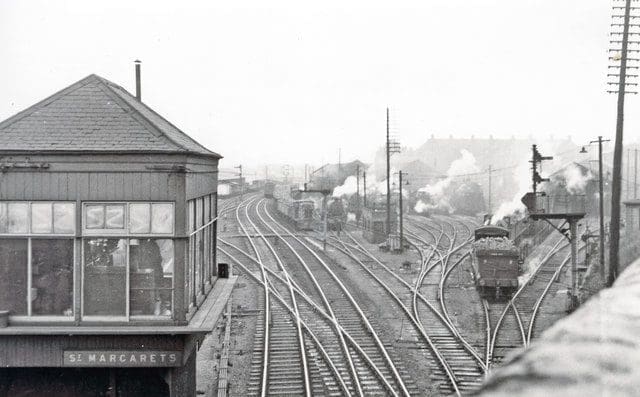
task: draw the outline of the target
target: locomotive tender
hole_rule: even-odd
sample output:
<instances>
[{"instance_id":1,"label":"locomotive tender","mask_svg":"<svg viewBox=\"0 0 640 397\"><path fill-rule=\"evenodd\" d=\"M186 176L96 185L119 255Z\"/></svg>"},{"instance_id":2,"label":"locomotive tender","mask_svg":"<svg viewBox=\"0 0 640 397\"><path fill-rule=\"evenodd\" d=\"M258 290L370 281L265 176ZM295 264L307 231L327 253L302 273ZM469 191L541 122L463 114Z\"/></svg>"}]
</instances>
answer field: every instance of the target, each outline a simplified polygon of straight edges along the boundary
<instances>
[{"instance_id":1,"label":"locomotive tender","mask_svg":"<svg viewBox=\"0 0 640 397\"><path fill-rule=\"evenodd\" d=\"M518 278L520 271L519 263L520 251L509 237L509 230L499 226L489 225L478 227L475 231L472 253L472 262L475 273L475 282L480 294L486 297L504 298L512 295L518 289Z\"/></svg>"}]
</instances>

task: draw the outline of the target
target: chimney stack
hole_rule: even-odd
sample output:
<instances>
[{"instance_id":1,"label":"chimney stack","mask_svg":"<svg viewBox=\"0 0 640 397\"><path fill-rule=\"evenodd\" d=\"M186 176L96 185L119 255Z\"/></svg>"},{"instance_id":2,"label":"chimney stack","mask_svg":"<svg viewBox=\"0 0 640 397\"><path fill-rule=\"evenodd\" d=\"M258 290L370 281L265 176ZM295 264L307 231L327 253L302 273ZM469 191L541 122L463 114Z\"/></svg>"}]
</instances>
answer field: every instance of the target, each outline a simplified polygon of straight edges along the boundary
<instances>
[{"instance_id":1,"label":"chimney stack","mask_svg":"<svg viewBox=\"0 0 640 397\"><path fill-rule=\"evenodd\" d=\"M141 62L140 60L136 60L134 61L135 65L136 83L136 97L138 101L141 101L141 75L140 66Z\"/></svg>"}]
</instances>

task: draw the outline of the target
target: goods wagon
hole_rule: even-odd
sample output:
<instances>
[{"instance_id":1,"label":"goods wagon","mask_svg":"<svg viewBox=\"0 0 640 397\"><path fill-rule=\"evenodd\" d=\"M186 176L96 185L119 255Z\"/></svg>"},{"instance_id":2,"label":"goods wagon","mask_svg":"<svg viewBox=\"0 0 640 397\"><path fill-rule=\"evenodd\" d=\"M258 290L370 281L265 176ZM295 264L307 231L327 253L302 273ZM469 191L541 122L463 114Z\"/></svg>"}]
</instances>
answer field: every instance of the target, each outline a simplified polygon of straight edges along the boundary
<instances>
[{"instance_id":1,"label":"goods wagon","mask_svg":"<svg viewBox=\"0 0 640 397\"><path fill-rule=\"evenodd\" d=\"M314 201L309 199L298 199L300 194L296 186L286 185L275 185L273 195L276 200L276 208L281 214L299 230L313 230L313 217L315 206Z\"/></svg>"}]
</instances>

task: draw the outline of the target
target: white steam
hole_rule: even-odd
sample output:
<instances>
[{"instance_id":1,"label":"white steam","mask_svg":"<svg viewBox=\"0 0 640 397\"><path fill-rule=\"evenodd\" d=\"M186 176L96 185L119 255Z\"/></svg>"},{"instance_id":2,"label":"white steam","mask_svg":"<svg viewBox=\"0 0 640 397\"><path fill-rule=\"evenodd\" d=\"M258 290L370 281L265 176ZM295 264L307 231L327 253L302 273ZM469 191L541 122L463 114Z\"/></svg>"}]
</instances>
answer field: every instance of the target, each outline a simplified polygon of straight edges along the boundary
<instances>
[{"instance_id":1,"label":"white steam","mask_svg":"<svg viewBox=\"0 0 640 397\"><path fill-rule=\"evenodd\" d=\"M476 160L472 153L462 148L461 153L461 157L453 161L447 171L447 177L436 182L419 189L418 192L427 193L433 203L425 203L419 200L414 208L416 212L421 213L427 210L437 209L451 213L453 209L446 194L446 190L451 184L453 177L480 172L479 168L476 164Z\"/></svg>"},{"instance_id":2,"label":"white steam","mask_svg":"<svg viewBox=\"0 0 640 397\"><path fill-rule=\"evenodd\" d=\"M357 192L357 176L348 176L342 185L334 188L332 196L335 197L351 196Z\"/></svg>"},{"instance_id":3,"label":"white steam","mask_svg":"<svg viewBox=\"0 0 640 397\"><path fill-rule=\"evenodd\" d=\"M513 178L518 182L518 189L512 200L502 203L494 213L491 220L492 225L496 223L508 215L513 219L518 220L524 217L526 209L521 199L526 193L531 191L531 171L529 162L523 162L514 170ZM561 176L565 181L568 192L572 194L578 194L584 191L587 183L594 176L589 172L585 175L581 172L580 167L573 162L563 170ZM563 167L563 153L557 153L561 147L554 146L554 142L542 141L537 144L539 152L544 155L552 155L553 159L542 162L539 172L544 177L552 174Z\"/></svg>"},{"instance_id":4,"label":"white steam","mask_svg":"<svg viewBox=\"0 0 640 397\"><path fill-rule=\"evenodd\" d=\"M584 174L582 168L575 163L571 163L562 170L561 176L564 180L566 187L567 191L571 194L583 194L588 182L594 178L594 177L590 170L585 168L586 172Z\"/></svg>"},{"instance_id":5,"label":"white steam","mask_svg":"<svg viewBox=\"0 0 640 397\"><path fill-rule=\"evenodd\" d=\"M526 208L521 201L522 196L531 189L530 183L531 179L529 167L527 162L522 162L514 171L514 177L517 182L518 180L518 189L514 196L510 201L501 203L497 210L495 210L492 216L491 224L495 224L507 216L511 216L513 218L519 219L525 215Z\"/></svg>"}]
</instances>

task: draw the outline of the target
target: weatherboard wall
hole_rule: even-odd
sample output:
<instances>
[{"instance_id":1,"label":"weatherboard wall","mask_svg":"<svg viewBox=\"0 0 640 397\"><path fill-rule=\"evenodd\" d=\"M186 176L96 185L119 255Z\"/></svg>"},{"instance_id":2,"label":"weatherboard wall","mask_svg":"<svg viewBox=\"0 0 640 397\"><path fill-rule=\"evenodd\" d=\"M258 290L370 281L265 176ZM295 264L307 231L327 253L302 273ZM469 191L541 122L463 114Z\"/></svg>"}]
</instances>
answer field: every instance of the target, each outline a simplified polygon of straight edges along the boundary
<instances>
[{"instance_id":1,"label":"weatherboard wall","mask_svg":"<svg viewBox=\"0 0 640 397\"><path fill-rule=\"evenodd\" d=\"M188 261L187 238L187 200L217 192L217 159L177 154L71 154L0 155L0 200L7 201L18 200L39 201L55 200L76 202L76 238L81 239L82 223L82 203L88 201L169 201L174 203L175 217L174 321L183 322L187 320L186 309L179 303L184 301L185 265ZM80 272L78 268L75 277L75 295L80 295ZM76 253L79 258L81 244L76 244ZM75 307L75 312L79 314L79 307Z\"/></svg>"}]
</instances>

